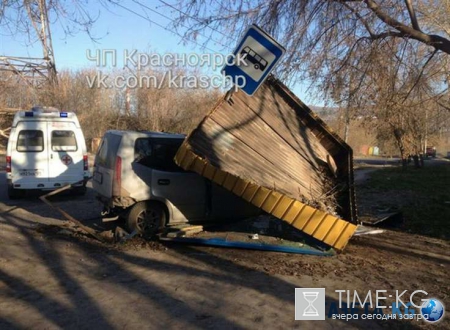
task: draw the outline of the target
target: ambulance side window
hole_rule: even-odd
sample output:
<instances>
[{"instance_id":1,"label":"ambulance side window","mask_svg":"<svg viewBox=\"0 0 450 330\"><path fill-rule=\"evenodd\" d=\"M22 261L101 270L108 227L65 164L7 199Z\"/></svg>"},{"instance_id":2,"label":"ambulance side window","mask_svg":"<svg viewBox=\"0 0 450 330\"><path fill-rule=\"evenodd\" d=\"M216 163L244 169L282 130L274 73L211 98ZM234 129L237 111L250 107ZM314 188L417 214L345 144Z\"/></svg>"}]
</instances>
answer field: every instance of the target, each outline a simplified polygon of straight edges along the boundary
<instances>
[{"instance_id":1,"label":"ambulance side window","mask_svg":"<svg viewBox=\"0 0 450 330\"><path fill-rule=\"evenodd\" d=\"M23 130L18 133L17 147L17 151L22 152L42 152L44 149L44 143L43 132L39 130Z\"/></svg>"}]
</instances>

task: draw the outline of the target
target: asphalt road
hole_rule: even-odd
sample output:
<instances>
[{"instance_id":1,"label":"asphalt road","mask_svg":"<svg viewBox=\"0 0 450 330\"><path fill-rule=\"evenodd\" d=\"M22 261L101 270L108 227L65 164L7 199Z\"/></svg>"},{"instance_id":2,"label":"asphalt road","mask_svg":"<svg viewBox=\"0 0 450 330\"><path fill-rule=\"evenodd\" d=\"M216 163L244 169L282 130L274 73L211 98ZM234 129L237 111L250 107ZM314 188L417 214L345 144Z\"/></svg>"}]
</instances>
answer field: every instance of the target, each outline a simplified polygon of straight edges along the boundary
<instances>
[{"instance_id":1,"label":"asphalt road","mask_svg":"<svg viewBox=\"0 0 450 330\"><path fill-rule=\"evenodd\" d=\"M69 193L64 192L51 198L52 203L58 206L67 212L72 216L83 223L99 230L107 229L102 223L100 213L102 209L101 205L97 202L91 182L88 182L86 195L82 196L74 196ZM7 188L6 173L0 170L0 204L4 207L8 207L16 209L21 209L32 215L32 220L40 223L61 225L61 221L67 220L57 211L43 203L43 202L38 198L46 192L37 192L27 193L26 197L14 200L10 200L7 195Z\"/></svg>"}]
</instances>

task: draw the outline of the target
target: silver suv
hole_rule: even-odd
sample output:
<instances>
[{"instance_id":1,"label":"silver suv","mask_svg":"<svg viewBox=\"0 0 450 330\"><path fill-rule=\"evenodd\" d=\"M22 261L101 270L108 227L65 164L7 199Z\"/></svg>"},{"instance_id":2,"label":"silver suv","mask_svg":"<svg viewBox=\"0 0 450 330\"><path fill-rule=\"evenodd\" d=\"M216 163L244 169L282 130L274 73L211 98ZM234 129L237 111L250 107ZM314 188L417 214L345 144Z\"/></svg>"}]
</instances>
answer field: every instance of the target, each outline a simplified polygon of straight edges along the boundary
<instances>
[{"instance_id":1,"label":"silver suv","mask_svg":"<svg viewBox=\"0 0 450 330\"><path fill-rule=\"evenodd\" d=\"M193 172L186 172L175 164L173 159L179 147L185 139L185 135L152 132L118 131L112 130L105 133L95 158L93 181L93 187L104 206L104 212L125 218L129 228L147 236L151 236L164 226L183 223L198 223L206 221L233 220L258 214L259 210L250 204L221 187Z\"/></svg>"}]
</instances>

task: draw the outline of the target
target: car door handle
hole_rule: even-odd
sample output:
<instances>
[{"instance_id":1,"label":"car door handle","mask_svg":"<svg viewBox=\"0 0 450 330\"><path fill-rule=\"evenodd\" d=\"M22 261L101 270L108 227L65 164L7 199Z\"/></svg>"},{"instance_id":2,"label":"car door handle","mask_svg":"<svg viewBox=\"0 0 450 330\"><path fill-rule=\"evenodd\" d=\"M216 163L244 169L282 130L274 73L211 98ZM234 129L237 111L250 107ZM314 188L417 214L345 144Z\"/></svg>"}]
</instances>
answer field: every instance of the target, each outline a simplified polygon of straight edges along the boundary
<instances>
[{"instance_id":1,"label":"car door handle","mask_svg":"<svg viewBox=\"0 0 450 330\"><path fill-rule=\"evenodd\" d=\"M170 184L170 180L168 179L158 179L158 185L168 185Z\"/></svg>"}]
</instances>

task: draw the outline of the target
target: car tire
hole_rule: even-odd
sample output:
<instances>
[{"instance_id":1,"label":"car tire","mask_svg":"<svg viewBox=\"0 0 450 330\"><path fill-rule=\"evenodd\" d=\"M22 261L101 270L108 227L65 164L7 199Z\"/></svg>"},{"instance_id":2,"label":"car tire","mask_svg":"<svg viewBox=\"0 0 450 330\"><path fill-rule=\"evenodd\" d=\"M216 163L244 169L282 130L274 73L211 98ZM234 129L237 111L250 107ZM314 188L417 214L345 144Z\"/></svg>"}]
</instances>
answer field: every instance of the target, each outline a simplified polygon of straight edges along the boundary
<instances>
[{"instance_id":1,"label":"car tire","mask_svg":"<svg viewBox=\"0 0 450 330\"><path fill-rule=\"evenodd\" d=\"M153 238L160 229L165 225L166 221L166 214L162 206L157 203L151 202L139 202L132 207L128 215L127 220L127 224L130 231L132 232L136 230L138 234L139 234L146 238Z\"/></svg>"},{"instance_id":2,"label":"car tire","mask_svg":"<svg viewBox=\"0 0 450 330\"><path fill-rule=\"evenodd\" d=\"M12 186L8 186L8 195L9 199L13 200L18 199L24 196L24 191L16 189L15 190Z\"/></svg>"}]
</instances>

